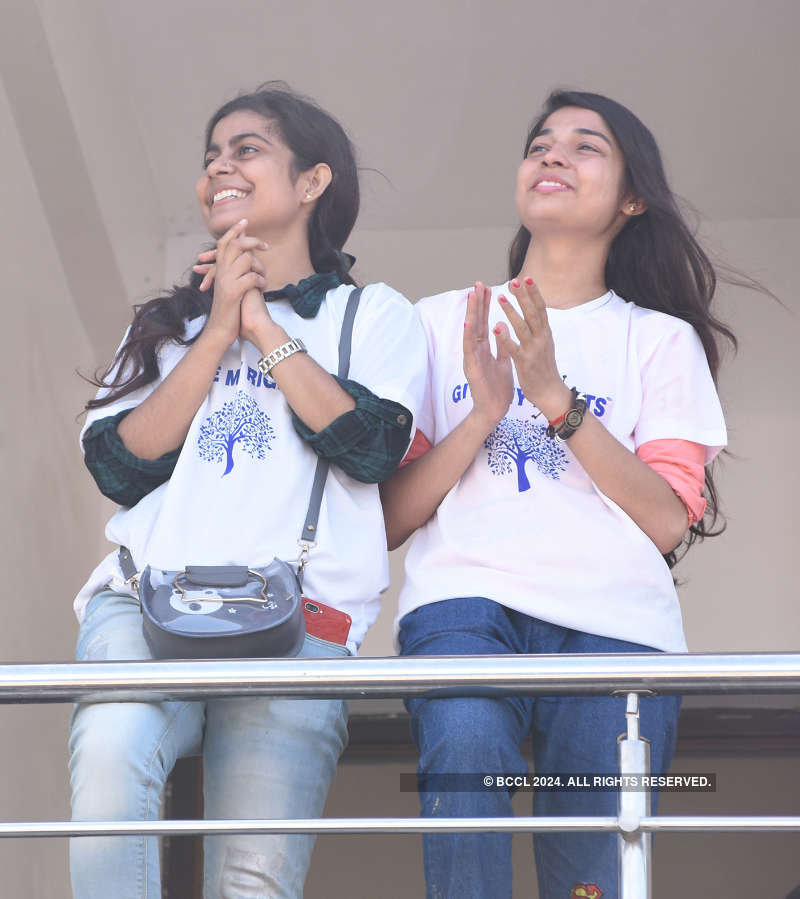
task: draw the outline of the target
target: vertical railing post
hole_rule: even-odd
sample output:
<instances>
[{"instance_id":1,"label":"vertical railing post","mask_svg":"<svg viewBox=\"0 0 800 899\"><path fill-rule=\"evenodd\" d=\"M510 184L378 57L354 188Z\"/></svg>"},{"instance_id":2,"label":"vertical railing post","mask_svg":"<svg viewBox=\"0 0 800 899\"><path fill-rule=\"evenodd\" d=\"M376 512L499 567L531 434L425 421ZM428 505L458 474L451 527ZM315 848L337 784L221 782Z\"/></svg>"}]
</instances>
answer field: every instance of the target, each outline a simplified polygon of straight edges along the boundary
<instances>
[{"instance_id":1,"label":"vertical railing post","mask_svg":"<svg viewBox=\"0 0 800 899\"><path fill-rule=\"evenodd\" d=\"M619 862L619 899L652 899L651 835L640 830L640 819L650 815L650 791L641 788L641 782L634 789L626 788L625 776L633 776L639 779L650 771L649 743L640 736L639 719L639 695L635 691L627 694L626 720L627 732L618 742L619 769L621 780L618 800L620 834L618 838Z\"/></svg>"}]
</instances>

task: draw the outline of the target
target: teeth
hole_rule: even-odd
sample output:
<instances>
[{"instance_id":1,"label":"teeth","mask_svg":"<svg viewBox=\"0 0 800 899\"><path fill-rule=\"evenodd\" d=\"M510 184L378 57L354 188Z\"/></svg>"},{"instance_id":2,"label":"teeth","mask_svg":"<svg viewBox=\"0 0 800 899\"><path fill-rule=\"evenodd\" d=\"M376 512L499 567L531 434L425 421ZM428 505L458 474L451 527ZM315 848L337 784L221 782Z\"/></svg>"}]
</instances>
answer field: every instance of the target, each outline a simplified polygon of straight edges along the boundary
<instances>
[{"instance_id":1,"label":"teeth","mask_svg":"<svg viewBox=\"0 0 800 899\"><path fill-rule=\"evenodd\" d=\"M221 200L234 197L237 198L244 198L247 194L242 191L234 189L227 189L214 194L212 201L212 205Z\"/></svg>"},{"instance_id":2,"label":"teeth","mask_svg":"<svg viewBox=\"0 0 800 899\"><path fill-rule=\"evenodd\" d=\"M546 186L563 187L567 187L563 183L555 181L544 180L539 182L537 186Z\"/></svg>"}]
</instances>

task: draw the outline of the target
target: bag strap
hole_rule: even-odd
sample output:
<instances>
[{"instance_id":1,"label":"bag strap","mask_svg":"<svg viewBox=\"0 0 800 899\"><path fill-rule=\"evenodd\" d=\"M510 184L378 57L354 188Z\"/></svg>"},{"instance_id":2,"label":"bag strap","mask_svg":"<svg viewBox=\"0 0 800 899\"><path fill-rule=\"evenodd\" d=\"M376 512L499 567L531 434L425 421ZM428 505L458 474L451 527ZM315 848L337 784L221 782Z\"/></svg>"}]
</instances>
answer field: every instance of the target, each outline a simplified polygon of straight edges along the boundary
<instances>
[{"instance_id":1,"label":"bag strap","mask_svg":"<svg viewBox=\"0 0 800 899\"><path fill-rule=\"evenodd\" d=\"M330 462L320 457L317 462L308 509L300 537L300 542L302 549L300 564L301 573L310 544L315 544L317 533L317 526L323 493ZM363 288L354 288L349 296L343 320L339 343L338 377L346 379L349 372L354 321Z\"/></svg>"}]
</instances>

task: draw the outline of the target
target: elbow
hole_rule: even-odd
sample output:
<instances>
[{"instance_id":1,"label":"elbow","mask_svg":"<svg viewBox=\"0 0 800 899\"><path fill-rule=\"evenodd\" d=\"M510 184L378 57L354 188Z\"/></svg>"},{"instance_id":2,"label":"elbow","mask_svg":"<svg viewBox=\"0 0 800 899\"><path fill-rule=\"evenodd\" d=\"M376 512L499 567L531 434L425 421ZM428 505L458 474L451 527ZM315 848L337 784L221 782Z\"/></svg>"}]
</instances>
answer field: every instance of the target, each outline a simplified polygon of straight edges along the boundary
<instances>
[{"instance_id":1,"label":"elbow","mask_svg":"<svg viewBox=\"0 0 800 899\"><path fill-rule=\"evenodd\" d=\"M381 501L383 509L384 524L388 551L391 551L401 546L413 531L405 526L398 514L400 504L395 502L396 498L393 491L394 484L390 481L379 484Z\"/></svg>"},{"instance_id":2,"label":"elbow","mask_svg":"<svg viewBox=\"0 0 800 899\"><path fill-rule=\"evenodd\" d=\"M407 540L411 532L402 532L396 528L392 528L387 525L386 528L387 550L391 551L397 549Z\"/></svg>"},{"instance_id":3,"label":"elbow","mask_svg":"<svg viewBox=\"0 0 800 899\"><path fill-rule=\"evenodd\" d=\"M663 522L657 534L651 536L659 552L663 555L667 555L676 549L680 544L684 538L689 525L688 516L685 508L682 508L680 516L674 516L669 522Z\"/></svg>"}]
</instances>

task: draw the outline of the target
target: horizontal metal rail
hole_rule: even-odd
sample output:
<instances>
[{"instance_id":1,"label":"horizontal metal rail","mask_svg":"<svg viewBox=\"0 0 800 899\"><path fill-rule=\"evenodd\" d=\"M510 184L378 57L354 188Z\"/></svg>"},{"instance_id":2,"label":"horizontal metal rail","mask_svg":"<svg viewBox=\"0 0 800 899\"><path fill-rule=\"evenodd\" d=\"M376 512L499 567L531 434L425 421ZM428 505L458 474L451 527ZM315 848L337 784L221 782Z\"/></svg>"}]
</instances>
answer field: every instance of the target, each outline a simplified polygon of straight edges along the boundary
<instances>
[{"instance_id":1,"label":"horizontal metal rail","mask_svg":"<svg viewBox=\"0 0 800 899\"><path fill-rule=\"evenodd\" d=\"M397 698L421 696L492 695L608 695L614 693L695 694L800 693L800 653L738 653L688 654L645 653L631 654L474 656L384 658L97 662L0 665L0 703L17 703L180 700L251 695L303 698Z\"/></svg>"},{"instance_id":2,"label":"horizontal metal rail","mask_svg":"<svg viewBox=\"0 0 800 899\"><path fill-rule=\"evenodd\" d=\"M0 838L25 837L78 837L123 836L143 834L164 836L252 834L335 834L465 832L629 832L616 817L529 817L508 818L345 818L248 820L183 820L76 822L14 822L0 823ZM635 832L800 832L800 817L767 816L763 817L672 816L641 818Z\"/></svg>"},{"instance_id":3,"label":"horizontal metal rail","mask_svg":"<svg viewBox=\"0 0 800 899\"><path fill-rule=\"evenodd\" d=\"M639 696L650 694L800 694L800 653L747 653L681 654L647 653L635 654L472 656L389 658L94 662L0 666L0 703L87 702L185 700L254 695L301 698L374 698L535 695L626 695L627 734L619 741L621 773L648 773L649 759L639 732ZM175 821L0 822L0 837L88 837L92 836L290 833L572 832L584 831L618 833L620 899L649 899L652 895L651 832L800 832L800 817L650 817L648 803L620 792L618 817L502 818L374 818Z\"/></svg>"}]
</instances>

